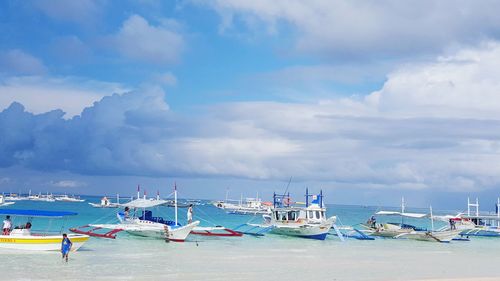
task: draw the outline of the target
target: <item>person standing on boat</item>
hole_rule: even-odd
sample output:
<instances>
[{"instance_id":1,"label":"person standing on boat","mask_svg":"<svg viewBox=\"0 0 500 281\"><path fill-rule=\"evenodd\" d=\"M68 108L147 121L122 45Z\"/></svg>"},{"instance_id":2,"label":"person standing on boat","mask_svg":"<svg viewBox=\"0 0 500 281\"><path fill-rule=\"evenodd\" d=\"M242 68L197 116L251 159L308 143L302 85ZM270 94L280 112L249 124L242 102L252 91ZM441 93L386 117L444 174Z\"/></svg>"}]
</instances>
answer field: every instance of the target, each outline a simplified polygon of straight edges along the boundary
<instances>
[{"instance_id":1,"label":"person standing on boat","mask_svg":"<svg viewBox=\"0 0 500 281\"><path fill-rule=\"evenodd\" d=\"M68 258L70 250L71 250L72 244L71 240L68 238L66 233L64 233L63 236L61 247L62 258L65 259L66 262L68 262Z\"/></svg>"},{"instance_id":2,"label":"person standing on boat","mask_svg":"<svg viewBox=\"0 0 500 281\"><path fill-rule=\"evenodd\" d=\"M3 222L3 235L10 235L10 232L12 227L12 223L9 214Z\"/></svg>"},{"instance_id":3,"label":"person standing on boat","mask_svg":"<svg viewBox=\"0 0 500 281\"><path fill-rule=\"evenodd\" d=\"M192 223L193 215L193 206L194 205L190 204L187 212L187 216L188 224Z\"/></svg>"},{"instance_id":4,"label":"person standing on boat","mask_svg":"<svg viewBox=\"0 0 500 281\"><path fill-rule=\"evenodd\" d=\"M125 206L124 213L124 218L127 219L129 218L129 210L130 210L128 206L126 208Z\"/></svg>"}]
</instances>

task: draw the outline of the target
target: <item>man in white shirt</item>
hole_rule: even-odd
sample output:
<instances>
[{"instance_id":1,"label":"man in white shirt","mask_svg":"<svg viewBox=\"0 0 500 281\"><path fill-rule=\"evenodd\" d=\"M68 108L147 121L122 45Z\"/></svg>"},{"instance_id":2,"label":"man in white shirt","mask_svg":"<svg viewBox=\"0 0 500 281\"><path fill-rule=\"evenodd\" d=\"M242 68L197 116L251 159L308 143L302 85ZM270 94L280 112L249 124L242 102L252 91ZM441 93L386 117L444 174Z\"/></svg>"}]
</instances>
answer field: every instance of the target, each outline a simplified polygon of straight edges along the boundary
<instances>
[{"instance_id":1,"label":"man in white shirt","mask_svg":"<svg viewBox=\"0 0 500 281\"><path fill-rule=\"evenodd\" d=\"M10 219L10 216L6 216L6 218L3 222L3 235L9 235L12 227L12 223Z\"/></svg>"},{"instance_id":2,"label":"man in white shirt","mask_svg":"<svg viewBox=\"0 0 500 281\"><path fill-rule=\"evenodd\" d=\"M193 206L194 205L190 204L187 212L187 217L188 223L191 223L192 222L193 214Z\"/></svg>"}]
</instances>

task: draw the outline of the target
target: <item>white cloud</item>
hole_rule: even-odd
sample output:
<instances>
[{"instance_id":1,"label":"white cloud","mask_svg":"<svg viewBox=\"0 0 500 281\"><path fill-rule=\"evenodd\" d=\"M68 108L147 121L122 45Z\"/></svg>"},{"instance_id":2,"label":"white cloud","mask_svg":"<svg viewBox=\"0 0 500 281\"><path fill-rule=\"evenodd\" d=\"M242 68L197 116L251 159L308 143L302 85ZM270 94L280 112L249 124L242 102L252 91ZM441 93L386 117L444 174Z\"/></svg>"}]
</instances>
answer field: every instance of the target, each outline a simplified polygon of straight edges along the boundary
<instances>
[{"instance_id":1,"label":"white cloud","mask_svg":"<svg viewBox=\"0 0 500 281\"><path fill-rule=\"evenodd\" d=\"M51 185L56 187L71 188L79 187L87 185L85 183L73 180L61 180L59 181L53 181L52 180Z\"/></svg>"},{"instance_id":2,"label":"white cloud","mask_svg":"<svg viewBox=\"0 0 500 281\"><path fill-rule=\"evenodd\" d=\"M496 42L489 42L478 48L462 50L455 54L438 58L436 62L404 66L389 75L387 81L381 90L370 95L367 100L373 102L382 113L393 116L415 117L415 116L438 117L474 118L500 118L500 70L497 63L500 59L500 44Z\"/></svg>"},{"instance_id":3,"label":"white cloud","mask_svg":"<svg viewBox=\"0 0 500 281\"><path fill-rule=\"evenodd\" d=\"M5 108L13 102L19 102L26 106L27 110L36 113L42 113L56 109L61 109L67 113L66 117L70 117L80 114L84 108L92 105L95 101L99 100L103 97L115 93L122 93L127 90L121 84L87 80L76 77L64 77L60 78L54 77L28 76L21 76L17 77L9 77L0 82L0 108Z\"/></svg>"},{"instance_id":4,"label":"white cloud","mask_svg":"<svg viewBox=\"0 0 500 281\"><path fill-rule=\"evenodd\" d=\"M163 20L161 24L157 26L150 25L145 19L137 15L133 15L125 21L117 34L113 36L112 47L116 47L121 54L127 57L138 60L150 63L157 64L173 63L179 60L180 54L184 47L184 41L181 35L174 31L175 24L172 24L172 20Z\"/></svg>"},{"instance_id":5,"label":"white cloud","mask_svg":"<svg viewBox=\"0 0 500 281\"><path fill-rule=\"evenodd\" d=\"M70 1L60 0L34 0L34 6L40 10L46 15L51 18L57 20L77 23L83 25L89 25L95 21L96 16L100 15L101 8L100 6L103 1L87 0Z\"/></svg>"},{"instance_id":6,"label":"white cloud","mask_svg":"<svg viewBox=\"0 0 500 281\"><path fill-rule=\"evenodd\" d=\"M170 176L245 178L273 180L285 179L292 175L296 180L322 182L339 186L437 191L436 190L467 192L497 188L500 183L500 101L500 85L494 78L499 76L494 63L500 60L500 44L490 43L479 48L469 49L438 58L433 62L403 66L391 74L382 89L365 97L334 99L311 103L249 102L208 105L208 111L189 116L181 116L171 111L165 101L162 90L139 91L105 97L84 110L80 117L64 121L57 112L33 115L26 112L18 103L0 113L0 166L7 167L18 165L32 169L64 171L89 175L131 175L161 177Z\"/></svg>"},{"instance_id":7,"label":"white cloud","mask_svg":"<svg viewBox=\"0 0 500 281\"><path fill-rule=\"evenodd\" d=\"M0 53L0 73L5 73L9 75L13 75L22 74L22 75L45 74L47 70L42 61L35 57L18 49L13 49Z\"/></svg>"},{"instance_id":8,"label":"white cloud","mask_svg":"<svg viewBox=\"0 0 500 281\"><path fill-rule=\"evenodd\" d=\"M222 16L222 30L241 32L241 25L258 32L264 29L274 34L284 30L289 34L290 29L296 33L295 42L296 50L312 52L343 59L377 56L392 58L403 55L413 56L417 54L435 53L453 45L473 43L486 38L497 38L500 30L500 19L495 12L500 9L500 3L488 1L482 2L458 1L434 1L430 0L416 1L381 1L373 2L345 0L315 0L307 1L295 0L255 1L235 0L215 0L211 1L197 1L202 5L209 5Z\"/></svg>"},{"instance_id":9,"label":"white cloud","mask_svg":"<svg viewBox=\"0 0 500 281\"><path fill-rule=\"evenodd\" d=\"M166 86L175 86L177 83L177 79L175 75L173 73L169 72L165 72L165 73L155 76L155 80L159 83Z\"/></svg>"}]
</instances>

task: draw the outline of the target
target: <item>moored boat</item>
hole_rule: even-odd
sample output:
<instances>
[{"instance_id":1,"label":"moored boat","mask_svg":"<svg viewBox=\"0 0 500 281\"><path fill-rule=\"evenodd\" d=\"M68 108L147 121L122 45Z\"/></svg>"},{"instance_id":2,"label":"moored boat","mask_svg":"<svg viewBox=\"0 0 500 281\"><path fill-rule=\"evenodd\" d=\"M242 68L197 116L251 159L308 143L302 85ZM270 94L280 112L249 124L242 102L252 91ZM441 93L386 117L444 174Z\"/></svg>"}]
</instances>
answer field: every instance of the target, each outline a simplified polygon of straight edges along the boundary
<instances>
[{"instance_id":1,"label":"moored boat","mask_svg":"<svg viewBox=\"0 0 500 281\"><path fill-rule=\"evenodd\" d=\"M292 206L289 194L278 195L276 194L273 195L273 206L270 214L263 215L265 221L264 226L271 226L271 233L282 235L321 240L325 239L330 229L336 221L336 216L327 218L326 213L326 209L324 205L322 192L318 195L312 195L308 194L308 189L306 189L306 198L305 207L300 207ZM313 198L309 204L309 197Z\"/></svg>"},{"instance_id":2,"label":"moored boat","mask_svg":"<svg viewBox=\"0 0 500 281\"><path fill-rule=\"evenodd\" d=\"M75 215L78 213L70 212L49 211L31 210L21 210L9 209L7 210L0 210L0 215L3 215L15 217L27 217L29 222L24 225L14 228L8 234L4 233L0 236L0 248L19 250L44 251L61 251L62 233L58 234L54 234L53 232L45 232L33 231L31 228L31 219L35 218L54 219ZM89 235L73 234L68 234L68 237L73 244L71 251L76 251L89 239Z\"/></svg>"}]
</instances>

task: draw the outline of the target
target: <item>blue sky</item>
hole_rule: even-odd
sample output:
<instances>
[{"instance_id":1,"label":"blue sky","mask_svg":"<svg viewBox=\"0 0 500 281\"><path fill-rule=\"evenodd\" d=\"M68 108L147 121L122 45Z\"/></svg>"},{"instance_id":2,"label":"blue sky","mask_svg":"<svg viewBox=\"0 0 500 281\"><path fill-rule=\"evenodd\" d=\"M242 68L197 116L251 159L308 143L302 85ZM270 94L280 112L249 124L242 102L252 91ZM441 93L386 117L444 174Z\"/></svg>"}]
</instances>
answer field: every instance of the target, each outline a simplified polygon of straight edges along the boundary
<instances>
[{"instance_id":1,"label":"blue sky","mask_svg":"<svg viewBox=\"0 0 500 281\"><path fill-rule=\"evenodd\" d=\"M5 192L25 190L96 194L133 194L137 184L167 194L175 180L188 197L223 198L228 187L235 196L260 194L266 196L282 189L291 175L293 179L292 190L300 195L305 187L325 190L327 201L346 204L397 205L401 196L411 197L415 206L462 207L468 196L481 198L487 204L500 193L500 105L497 63L500 59L500 20L496 14L499 4L493 1L472 2L468 1L381 1L374 3L363 1L155 1L40 0L36 1L1 1L0 9L0 189Z\"/></svg>"}]
</instances>

